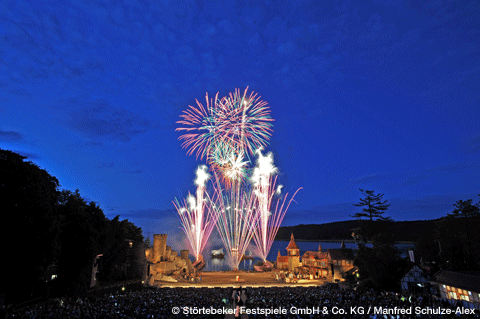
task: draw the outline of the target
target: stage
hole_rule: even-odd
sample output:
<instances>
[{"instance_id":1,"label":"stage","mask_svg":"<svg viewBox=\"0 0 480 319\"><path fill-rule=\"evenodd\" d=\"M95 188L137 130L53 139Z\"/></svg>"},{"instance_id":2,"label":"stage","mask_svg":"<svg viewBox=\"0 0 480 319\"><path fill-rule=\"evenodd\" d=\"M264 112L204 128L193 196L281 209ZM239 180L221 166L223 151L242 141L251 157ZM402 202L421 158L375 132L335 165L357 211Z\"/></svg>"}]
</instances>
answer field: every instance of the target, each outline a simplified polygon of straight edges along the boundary
<instances>
[{"instance_id":1,"label":"stage","mask_svg":"<svg viewBox=\"0 0 480 319\"><path fill-rule=\"evenodd\" d=\"M190 281L168 282L156 281L154 285L161 288L164 287L169 287L173 288L180 287L209 287L213 288L218 287L280 287L286 286L293 287L297 286L301 287L310 286L321 286L325 284L325 280L315 280L299 279L298 282L292 283L288 283L276 279L275 272L257 272L235 271L226 271L224 272L201 272L201 280L197 280L197 282Z\"/></svg>"}]
</instances>

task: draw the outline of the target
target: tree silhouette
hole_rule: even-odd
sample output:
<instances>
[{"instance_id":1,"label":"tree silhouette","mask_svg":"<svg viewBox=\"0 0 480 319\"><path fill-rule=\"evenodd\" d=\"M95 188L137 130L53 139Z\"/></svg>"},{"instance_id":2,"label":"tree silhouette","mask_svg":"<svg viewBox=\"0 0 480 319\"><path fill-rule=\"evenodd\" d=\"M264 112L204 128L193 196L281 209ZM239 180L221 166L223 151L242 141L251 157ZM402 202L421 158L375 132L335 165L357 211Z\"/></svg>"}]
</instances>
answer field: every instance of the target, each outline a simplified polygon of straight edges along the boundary
<instances>
[{"instance_id":1,"label":"tree silhouette","mask_svg":"<svg viewBox=\"0 0 480 319\"><path fill-rule=\"evenodd\" d=\"M384 194L374 194L374 190L366 190L360 189L365 198L360 198L360 202L353 205L359 207L363 207L362 212L356 213L350 217L361 219L366 217L369 221L380 220L386 221L391 220L391 218L382 216L386 211L391 204L387 204L387 200L382 201Z\"/></svg>"},{"instance_id":2,"label":"tree silhouette","mask_svg":"<svg viewBox=\"0 0 480 319\"><path fill-rule=\"evenodd\" d=\"M33 288L47 268L53 261L59 247L57 238L59 226L56 205L59 183L57 179L22 156L11 151L0 149L0 204L2 215L0 226L4 280L0 286L0 294L5 294L11 299L25 298L33 294Z\"/></svg>"},{"instance_id":3,"label":"tree silhouette","mask_svg":"<svg viewBox=\"0 0 480 319\"><path fill-rule=\"evenodd\" d=\"M63 287L61 294L81 295L88 290L92 275L93 262L96 255L104 254L103 260L106 266L102 268L104 279L125 279L141 278L144 268L144 248L142 230L127 220L120 221L118 216L113 220L108 220L99 206L93 202L87 203L80 195L79 191L58 190L59 182L45 170L40 168L25 157L10 151L0 149L0 207L2 214L2 221L0 225L1 240L4 258L3 267L4 280L0 286L0 295L5 295L6 303L14 303L34 298L45 293L49 287ZM54 281L46 284L45 274L47 269L55 269L59 277ZM121 278L112 275L119 268L123 270ZM62 285L52 285L56 282Z\"/></svg>"},{"instance_id":4,"label":"tree silhouette","mask_svg":"<svg viewBox=\"0 0 480 319\"><path fill-rule=\"evenodd\" d=\"M60 280L67 293L74 295L80 295L88 290L92 273L92 267L95 256L103 252L103 244L107 235L105 231L107 219L100 207L93 202L87 203L80 195L78 189L74 193L64 190L61 194L62 201L58 204L62 222L60 237L61 249L57 261L57 268Z\"/></svg>"},{"instance_id":5,"label":"tree silhouette","mask_svg":"<svg viewBox=\"0 0 480 319\"><path fill-rule=\"evenodd\" d=\"M382 201L384 194L375 194L373 190L366 190L360 189L364 197L360 198L360 202L353 205L357 207L363 207L362 211L350 216L356 218L362 221L360 230L355 233L355 236L359 235L364 241L370 240L379 233L386 227L385 223L393 220L389 217L384 217L383 215L391 204L387 204L387 200Z\"/></svg>"},{"instance_id":6,"label":"tree silhouette","mask_svg":"<svg viewBox=\"0 0 480 319\"><path fill-rule=\"evenodd\" d=\"M474 204L471 198L467 200L459 200L455 203L453 212L442 218L438 221L437 239L440 250L440 254L442 258L446 268L456 270L476 270L480 265L480 255L478 252L480 248L480 236L478 230L480 226L480 203Z\"/></svg>"}]
</instances>

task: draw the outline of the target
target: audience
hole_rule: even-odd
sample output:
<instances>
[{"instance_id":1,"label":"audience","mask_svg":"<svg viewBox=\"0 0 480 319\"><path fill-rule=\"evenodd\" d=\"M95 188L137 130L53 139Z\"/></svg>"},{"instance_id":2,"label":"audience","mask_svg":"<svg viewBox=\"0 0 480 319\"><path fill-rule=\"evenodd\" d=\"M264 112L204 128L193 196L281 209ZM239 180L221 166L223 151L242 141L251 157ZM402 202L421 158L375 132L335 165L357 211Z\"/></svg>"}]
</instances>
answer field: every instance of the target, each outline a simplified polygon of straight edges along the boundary
<instances>
[{"instance_id":1,"label":"audience","mask_svg":"<svg viewBox=\"0 0 480 319\"><path fill-rule=\"evenodd\" d=\"M187 315L183 313L183 307L201 307L226 308L233 309L241 305L251 309L256 308L275 308L282 307L288 310L292 307L300 308L313 307L327 307L329 314L303 314L271 315L267 316L258 314L247 316L254 319L271 318L312 318L316 317L337 318L418 318L459 318L463 316L455 315L397 315L350 315L350 307L364 306L366 313L368 307L403 308L419 306L423 308L452 307L444 301L427 296L404 296L392 293L368 291L360 293L350 289L341 290L335 285L313 287L287 287L242 288L241 290L230 288L172 288L146 289L139 291L122 293L122 294L73 300L66 299L59 301L55 304L37 306L8 312L7 318L145 318L149 319L158 318L225 318L224 314L220 316L196 314ZM332 314L331 309L335 306L346 310L347 315L338 315ZM180 314L172 314L172 307L180 307ZM479 318L478 309L475 315L468 315L468 318Z\"/></svg>"}]
</instances>

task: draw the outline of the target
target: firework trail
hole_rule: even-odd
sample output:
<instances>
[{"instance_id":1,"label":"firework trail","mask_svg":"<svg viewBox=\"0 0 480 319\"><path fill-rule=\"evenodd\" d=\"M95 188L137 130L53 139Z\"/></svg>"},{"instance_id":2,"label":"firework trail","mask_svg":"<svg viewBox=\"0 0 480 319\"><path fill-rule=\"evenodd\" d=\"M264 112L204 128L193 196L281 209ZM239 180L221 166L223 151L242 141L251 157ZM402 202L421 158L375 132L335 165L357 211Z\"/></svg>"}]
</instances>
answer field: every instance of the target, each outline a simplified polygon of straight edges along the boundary
<instances>
[{"instance_id":1,"label":"firework trail","mask_svg":"<svg viewBox=\"0 0 480 319\"><path fill-rule=\"evenodd\" d=\"M238 269L238 266L255 232L258 217L255 207L256 199L250 190L244 188L240 183L236 183L229 189L222 188L221 178L215 173L214 188L214 193L215 199L211 201L210 209L215 211L219 217L217 221L217 229L224 244L230 261L234 269Z\"/></svg>"},{"instance_id":2,"label":"firework trail","mask_svg":"<svg viewBox=\"0 0 480 319\"><path fill-rule=\"evenodd\" d=\"M271 185L263 196L267 199L267 206L272 210L272 202L274 202L273 212L269 212L260 217L259 224L254 233L253 239L258 250L259 257L265 261L269 253L283 219L298 191L303 188L298 188L288 201L289 192L282 196L280 190L283 185L279 185L275 191L276 177L273 180ZM274 200L274 196L279 196L276 200ZM262 215L261 211L259 215Z\"/></svg>"},{"instance_id":3,"label":"firework trail","mask_svg":"<svg viewBox=\"0 0 480 319\"><path fill-rule=\"evenodd\" d=\"M257 212L258 216L258 226L255 231L253 238L258 250L259 255L265 262L267 257L285 214L298 190L295 193L287 203L288 193L283 197L283 202L280 197L282 185L276 186L277 178L276 174L278 170L273 164L273 155L270 151L267 156L263 156L262 151L262 147L256 151L258 157L256 166L251 177L251 181L254 187L253 191L257 198L258 202L258 207ZM274 195L278 197L273 214L271 211L271 206Z\"/></svg>"},{"instance_id":4,"label":"firework trail","mask_svg":"<svg viewBox=\"0 0 480 319\"><path fill-rule=\"evenodd\" d=\"M186 200L184 200L182 204L177 200L173 202L182 223L182 227L187 237L196 260L200 259L203 251L218 218L217 212L212 210L206 209L208 200L208 194L206 199L205 197L206 191L205 192L206 183L211 176L207 173L208 168L204 165L197 167L195 184L197 185L196 196L189 194Z\"/></svg>"},{"instance_id":5,"label":"firework trail","mask_svg":"<svg viewBox=\"0 0 480 319\"><path fill-rule=\"evenodd\" d=\"M271 183L271 176L277 172L277 168L273 164L273 154L269 153L265 157L261 152L262 149L258 149L257 152L258 157L257 160L257 164L250 179L254 186L254 192L258 201L258 206L259 224L257 229L259 234L260 243L257 243L262 259L266 260L266 255L263 253L267 251L267 242L268 222L271 214L270 211L271 198L270 194L272 194L271 188L274 188L274 183Z\"/></svg>"}]
</instances>

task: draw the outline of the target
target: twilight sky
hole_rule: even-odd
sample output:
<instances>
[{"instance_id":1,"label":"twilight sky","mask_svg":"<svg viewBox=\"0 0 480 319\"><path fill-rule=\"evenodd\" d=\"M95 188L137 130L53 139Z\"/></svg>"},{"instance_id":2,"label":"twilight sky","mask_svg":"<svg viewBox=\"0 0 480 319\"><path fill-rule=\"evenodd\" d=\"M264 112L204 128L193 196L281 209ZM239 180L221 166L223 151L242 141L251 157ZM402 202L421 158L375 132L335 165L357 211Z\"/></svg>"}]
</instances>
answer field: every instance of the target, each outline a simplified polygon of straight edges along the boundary
<instances>
[{"instance_id":1,"label":"twilight sky","mask_svg":"<svg viewBox=\"0 0 480 319\"><path fill-rule=\"evenodd\" d=\"M456 200L475 198L480 192L480 4L476 1L226 1L40 1L9 0L0 2L0 148L12 150L24 155L59 179L62 188L79 191L85 198L97 202L110 219L118 214L142 227L146 235L178 229L179 221L173 212L172 200L195 190L193 182L195 168L203 162L185 154L175 130L181 111L205 98L205 93L225 95L237 88L258 92L269 104L274 120L274 132L268 148L281 172L280 181L291 192L303 186L285 219L284 225L345 220L359 208L353 207L361 195L359 188L371 189L384 194L391 204L387 214L398 220L437 218L451 211Z\"/></svg>"}]
</instances>

